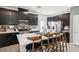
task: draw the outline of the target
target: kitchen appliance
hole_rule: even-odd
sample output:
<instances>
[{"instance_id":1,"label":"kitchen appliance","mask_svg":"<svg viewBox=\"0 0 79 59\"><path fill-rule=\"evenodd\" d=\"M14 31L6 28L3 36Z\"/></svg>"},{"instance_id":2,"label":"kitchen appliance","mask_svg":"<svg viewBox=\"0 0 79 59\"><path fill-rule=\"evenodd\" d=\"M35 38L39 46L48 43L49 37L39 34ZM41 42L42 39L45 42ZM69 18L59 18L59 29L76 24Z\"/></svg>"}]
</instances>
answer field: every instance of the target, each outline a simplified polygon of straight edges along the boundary
<instances>
[{"instance_id":1,"label":"kitchen appliance","mask_svg":"<svg viewBox=\"0 0 79 59\"><path fill-rule=\"evenodd\" d=\"M53 32L61 32L61 21L52 21L48 22L48 24L49 28L50 26L50 31Z\"/></svg>"}]
</instances>

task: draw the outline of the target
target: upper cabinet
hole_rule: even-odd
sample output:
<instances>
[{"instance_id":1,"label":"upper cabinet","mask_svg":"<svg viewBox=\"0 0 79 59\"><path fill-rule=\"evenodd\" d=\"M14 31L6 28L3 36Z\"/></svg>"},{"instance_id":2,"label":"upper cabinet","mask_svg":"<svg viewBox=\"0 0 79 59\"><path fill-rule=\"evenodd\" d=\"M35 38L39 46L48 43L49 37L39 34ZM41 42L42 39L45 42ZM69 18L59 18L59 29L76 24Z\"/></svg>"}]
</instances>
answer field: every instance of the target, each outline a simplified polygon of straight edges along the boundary
<instances>
[{"instance_id":1,"label":"upper cabinet","mask_svg":"<svg viewBox=\"0 0 79 59\"><path fill-rule=\"evenodd\" d=\"M29 14L29 25L38 25L38 15L33 14Z\"/></svg>"},{"instance_id":2,"label":"upper cabinet","mask_svg":"<svg viewBox=\"0 0 79 59\"><path fill-rule=\"evenodd\" d=\"M18 11L11 10L2 8L0 8L0 25L14 25L18 24Z\"/></svg>"},{"instance_id":3,"label":"upper cabinet","mask_svg":"<svg viewBox=\"0 0 79 59\"><path fill-rule=\"evenodd\" d=\"M28 20L30 26L31 25L38 25L38 15L30 13L29 14L27 9L19 8L18 7L19 13L18 11L19 19L20 20Z\"/></svg>"},{"instance_id":4,"label":"upper cabinet","mask_svg":"<svg viewBox=\"0 0 79 59\"><path fill-rule=\"evenodd\" d=\"M29 12L28 11L27 9L18 8L19 12L18 10L19 20L28 20L29 19L29 15L25 13Z\"/></svg>"},{"instance_id":5,"label":"upper cabinet","mask_svg":"<svg viewBox=\"0 0 79 59\"><path fill-rule=\"evenodd\" d=\"M64 14L63 17L64 21L63 19L64 24L63 22L64 26L67 25L65 26L70 26L70 13L66 13L68 14Z\"/></svg>"},{"instance_id":6,"label":"upper cabinet","mask_svg":"<svg viewBox=\"0 0 79 59\"><path fill-rule=\"evenodd\" d=\"M10 24L18 24L18 11L14 11L10 10L10 21L11 19Z\"/></svg>"},{"instance_id":7,"label":"upper cabinet","mask_svg":"<svg viewBox=\"0 0 79 59\"><path fill-rule=\"evenodd\" d=\"M0 25L14 25L19 24L19 20L28 20L30 26L31 25L38 25L38 15L30 13L29 14L27 9L18 8L18 11L12 10L10 9L0 8Z\"/></svg>"},{"instance_id":8,"label":"upper cabinet","mask_svg":"<svg viewBox=\"0 0 79 59\"><path fill-rule=\"evenodd\" d=\"M69 26L70 24L70 13L65 13L67 14L56 15L58 16L49 17L47 18L47 22L52 21L62 21L63 22L63 26Z\"/></svg>"},{"instance_id":9,"label":"upper cabinet","mask_svg":"<svg viewBox=\"0 0 79 59\"><path fill-rule=\"evenodd\" d=\"M29 18L28 14L25 14L21 12L19 12L19 20L28 20Z\"/></svg>"}]
</instances>

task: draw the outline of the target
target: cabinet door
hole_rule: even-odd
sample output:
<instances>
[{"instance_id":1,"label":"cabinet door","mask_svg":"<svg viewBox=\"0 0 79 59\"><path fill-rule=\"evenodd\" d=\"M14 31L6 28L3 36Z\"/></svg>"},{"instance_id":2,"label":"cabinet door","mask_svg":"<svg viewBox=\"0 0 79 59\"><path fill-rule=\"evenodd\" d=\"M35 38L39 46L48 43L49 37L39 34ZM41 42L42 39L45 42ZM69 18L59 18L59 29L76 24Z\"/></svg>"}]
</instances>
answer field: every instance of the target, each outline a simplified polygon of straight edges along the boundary
<instances>
[{"instance_id":1,"label":"cabinet door","mask_svg":"<svg viewBox=\"0 0 79 59\"><path fill-rule=\"evenodd\" d=\"M0 47L8 46L11 45L11 36L8 34L0 34Z\"/></svg>"},{"instance_id":2,"label":"cabinet door","mask_svg":"<svg viewBox=\"0 0 79 59\"><path fill-rule=\"evenodd\" d=\"M18 13L19 17L18 15L19 19L20 20L28 20L29 19L29 15L27 14L25 14L21 11L19 12Z\"/></svg>"},{"instance_id":3,"label":"cabinet door","mask_svg":"<svg viewBox=\"0 0 79 59\"><path fill-rule=\"evenodd\" d=\"M35 24L34 22L34 25L38 25L38 17L39 16L35 15L33 21L34 19Z\"/></svg>"},{"instance_id":4,"label":"cabinet door","mask_svg":"<svg viewBox=\"0 0 79 59\"><path fill-rule=\"evenodd\" d=\"M63 25L65 26L69 26L70 24L70 13L66 13L68 14L64 14L62 15L63 21Z\"/></svg>"},{"instance_id":5,"label":"cabinet door","mask_svg":"<svg viewBox=\"0 0 79 59\"><path fill-rule=\"evenodd\" d=\"M29 20L29 15L27 14L23 14L23 20Z\"/></svg>"},{"instance_id":6,"label":"cabinet door","mask_svg":"<svg viewBox=\"0 0 79 59\"><path fill-rule=\"evenodd\" d=\"M10 23L11 24L18 24L18 11L12 11L10 10L9 14L10 12L10 21L9 19Z\"/></svg>"},{"instance_id":7,"label":"cabinet door","mask_svg":"<svg viewBox=\"0 0 79 59\"><path fill-rule=\"evenodd\" d=\"M17 44L18 42L17 36L15 36L19 33L13 33L9 34L11 35L11 44Z\"/></svg>"},{"instance_id":8,"label":"cabinet door","mask_svg":"<svg viewBox=\"0 0 79 59\"><path fill-rule=\"evenodd\" d=\"M4 25L8 23L9 21L9 10L4 9L0 8L0 25Z\"/></svg>"},{"instance_id":9,"label":"cabinet door","mask_svg":"<svg viewBox=\"0 0 79 59\"><path fill-rule=\"evenodd\" d=\"M18 23L18 13L15 11L7 9L1 8L0 9L0 25L6 25L13 24L11 25L16 24Z\"/></svg>"},{"instance_id":10,"label":"cabinet door","mask_svg":"<svg viewBox=\"0 0 79 59\"><path fill-rule=\"evenodd\" d=\"M22 13L20 12L18 12L18 16L19 20L22 20Z\"/></svg>"},{"instance_id":11,"label":"cabinet door","mask_svg":"<svg viewBox=\"0 0 79 59\"><path fill-rule=\"evenodd\" d=\"M29 25L38 25L38 16L36 15L29 15Z\"/></svg>"},{"instance_id":12,"label":"cabinet door","mask_svg":"<svg viewBox=\"0 0 79 59\"><path fill-rule=\"evenodd\" d=\"M18 40L16 34L19 34L17 33L9 33L7 34L0 34L0 47L3 47L15 44L19 43L18 42Z\"/></svg>"},{"instance_id":13,"label":"cabinet door","mask_svg":"<svg viewBox=\"0 0 79 59\"><path fill-rule=\"evenodd\" d=\"M27 9L19 8L18 7L19 12L18 10L19 20L28 20L29 19L28 14L25 13L29 11Z\"/></svg>"}]
</instances>

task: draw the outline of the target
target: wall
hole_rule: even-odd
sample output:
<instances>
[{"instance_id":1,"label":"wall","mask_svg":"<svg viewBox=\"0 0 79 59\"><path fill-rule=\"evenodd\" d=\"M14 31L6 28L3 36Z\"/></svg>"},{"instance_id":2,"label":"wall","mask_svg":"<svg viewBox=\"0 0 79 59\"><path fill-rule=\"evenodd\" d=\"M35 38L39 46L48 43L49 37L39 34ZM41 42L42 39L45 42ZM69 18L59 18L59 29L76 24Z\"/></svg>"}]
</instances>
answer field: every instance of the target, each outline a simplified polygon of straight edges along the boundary
<instances>
[{"instance_id":1,"label":"wall","mask_svg":"<svg viewBox=\"0 0 79 59\"><path fill-rule=\"evenodd\" d=\"M70 10L70 42L73 43L73 15L79 15L79 6L74 6L76 7L72 7Z\"/></svg>"}]
</instances>

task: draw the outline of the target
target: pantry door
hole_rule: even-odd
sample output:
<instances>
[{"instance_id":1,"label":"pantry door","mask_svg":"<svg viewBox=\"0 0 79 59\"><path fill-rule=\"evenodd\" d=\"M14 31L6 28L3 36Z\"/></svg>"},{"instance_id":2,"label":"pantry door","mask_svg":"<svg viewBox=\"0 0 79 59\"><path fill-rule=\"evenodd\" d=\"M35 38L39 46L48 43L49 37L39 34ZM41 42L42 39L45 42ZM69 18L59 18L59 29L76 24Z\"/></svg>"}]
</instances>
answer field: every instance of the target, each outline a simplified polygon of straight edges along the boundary
<instances>
[{"instance_id":1,"label":"pantry door","mask_svg":"<svg viewBox=\"0 0 79 59\"><path fill-rule=\"evenodd\" d=\"M75 45L79 45L79 15L74 15L73 18L73 42Z\"/></svg>"}]
</instances>

